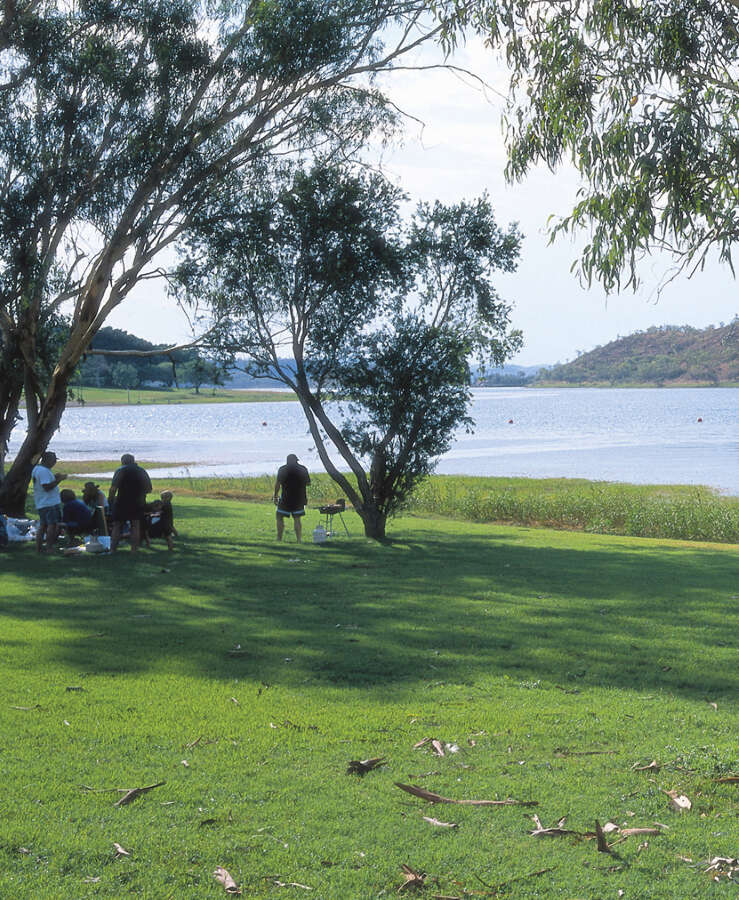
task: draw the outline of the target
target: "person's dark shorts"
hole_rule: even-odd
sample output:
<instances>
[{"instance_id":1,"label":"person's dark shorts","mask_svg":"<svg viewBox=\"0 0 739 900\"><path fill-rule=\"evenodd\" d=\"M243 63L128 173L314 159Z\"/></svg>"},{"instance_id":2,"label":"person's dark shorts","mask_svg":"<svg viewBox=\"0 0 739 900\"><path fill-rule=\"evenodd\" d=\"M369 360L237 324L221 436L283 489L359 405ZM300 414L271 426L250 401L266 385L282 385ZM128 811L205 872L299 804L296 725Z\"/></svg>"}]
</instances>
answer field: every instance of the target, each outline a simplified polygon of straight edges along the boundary
<instances>
[{"instance_id":1,"label":"person's dark shorts","mask_svg":"<svg viewBox=\"0 0 739 900\"><path fill-rule=\"evenodd\" d=\"M293 516L294 517L300 517L305 515L305 507L297 510L288 510L281 508L279 505L276 510L276 514L280 516L287 517Z\"/></svg>"},{"instance_id":2,"label":"person's dark shorts","mask_svg":"<svg viewBox=\"0 0 739 900\"><path fill-rule=\"evenodd\" d=\"M111 513L111 521L120 523L128 521L135 521L140 519L144 516L145 508L143 504L126 502L122 502L115 500Z\"/></svg>"},{"instance_id":3,"label":"person's dark shorts","mask_svg":"<svg viewBox=\"0 0 739 900\"><path fill-rule=\"evenodd\" d=\"M62 519L62 507L60 503L59 505L49 506L43 507L38 510L40 525L45 526L61 523Z\"/></svg>"}]
</instances>

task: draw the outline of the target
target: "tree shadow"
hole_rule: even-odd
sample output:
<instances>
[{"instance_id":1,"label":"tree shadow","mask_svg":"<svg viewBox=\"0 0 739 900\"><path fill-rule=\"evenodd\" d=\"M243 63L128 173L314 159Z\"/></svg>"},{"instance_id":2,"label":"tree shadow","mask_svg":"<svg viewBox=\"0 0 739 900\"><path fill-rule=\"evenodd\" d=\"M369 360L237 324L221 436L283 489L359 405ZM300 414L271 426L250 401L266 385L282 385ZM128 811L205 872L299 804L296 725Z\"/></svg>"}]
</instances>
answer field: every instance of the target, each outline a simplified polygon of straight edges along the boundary
<instances>
[{"instance_id":1,"label":"tree shadow","mask_svg":"<svg viewBox=\"0 0 739 900\"><path fill-rule=\"evenodd\" d=\"M278 544L255 537L197 537L187 539L175 555L162 549L88 560L42 560L24 574L24 590L0 600L0 610L15 618L57 624L66 629L59 641L45 643L27 665L38 666L44 657L84 674L173 670L224 681L241 679L292 684L319 683L358 687L470 682L504 675L522 682L547 681L572 691L595 685L638 690L660 690L702 699L737 693L739 676L730 662L737 648L737 631L729 626L735 611L736 560L731 554L704 548L670 547L593 538L576 550L557 541L532 547L518 530L465 534L427 530L380 545L363 539L336 540L325 546Z\"/></svg>"}]
</instances>

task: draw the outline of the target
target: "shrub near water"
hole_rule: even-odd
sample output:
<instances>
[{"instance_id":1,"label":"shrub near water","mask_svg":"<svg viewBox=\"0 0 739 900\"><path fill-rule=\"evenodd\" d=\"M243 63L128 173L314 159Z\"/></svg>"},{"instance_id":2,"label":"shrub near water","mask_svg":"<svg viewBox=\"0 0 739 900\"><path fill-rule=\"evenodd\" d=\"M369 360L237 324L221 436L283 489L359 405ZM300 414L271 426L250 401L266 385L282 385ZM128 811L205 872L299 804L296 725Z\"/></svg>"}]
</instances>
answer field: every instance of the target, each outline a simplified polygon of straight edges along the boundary
<instances>
[{"instance_id":1,"label":"shrub near water","mask_svg":"<svg viewBox=\"0 0 739 900\"><path fill-rule=\"evenodd\" d=\"M541 479L474 478L451 476L435 476L424 483L415 493L408 510L419 513L431 513L478 522L502 521L518 524L577 529L591 532L634 536L724 542L739 542L739 502L734 498L722 497L703 487L663 486L643 486L562 479Z\"/></svg>"}]
</instances>

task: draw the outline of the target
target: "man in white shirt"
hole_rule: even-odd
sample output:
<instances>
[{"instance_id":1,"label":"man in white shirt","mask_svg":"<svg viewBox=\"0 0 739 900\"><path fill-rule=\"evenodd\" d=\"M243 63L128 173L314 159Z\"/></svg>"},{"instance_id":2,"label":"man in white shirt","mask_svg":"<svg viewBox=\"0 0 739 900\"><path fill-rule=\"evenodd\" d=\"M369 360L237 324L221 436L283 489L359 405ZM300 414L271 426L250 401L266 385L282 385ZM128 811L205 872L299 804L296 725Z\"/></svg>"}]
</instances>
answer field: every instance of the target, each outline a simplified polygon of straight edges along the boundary
<instances>
[{"instance_id":1,"label":"man in white shirt","mask_svg":"<svg viewBox=\"0 0 739 900\"><path fill-rule=\"evenodd\" d=\"M50 451L43 453L39 462L32 470L32 478L34 493L34 502L39 515L40 524L36 537L36 546L37 552L41 553L43 549L44 537L46 537L46 552L51 552L54 548L59 532L62 519L62 506L58 484L67 476L60 473L54 474L51 470L57 461L56 455Z\"/></svg>"}]
</instances>

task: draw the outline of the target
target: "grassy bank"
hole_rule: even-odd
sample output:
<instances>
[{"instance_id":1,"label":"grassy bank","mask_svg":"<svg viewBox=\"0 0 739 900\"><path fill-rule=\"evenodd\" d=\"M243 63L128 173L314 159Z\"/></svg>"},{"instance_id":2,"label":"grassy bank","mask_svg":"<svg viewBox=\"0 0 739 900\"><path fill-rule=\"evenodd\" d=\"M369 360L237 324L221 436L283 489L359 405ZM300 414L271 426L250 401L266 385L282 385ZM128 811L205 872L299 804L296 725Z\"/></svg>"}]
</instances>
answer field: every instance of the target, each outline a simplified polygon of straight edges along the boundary
<instances>
[{"instance_id":1,"label":"grassy bank","mask_svg":"<svg viewBox=\"0 0 739 900\"><path fill-rule=\"evenodd\" d=\"M242 402L246 403L263 402L281 402L294 401L295 397L291 393L265 390L233 390L218 388L215 393L205 387L198 393L188 388L126 390L122 389L82 387L73 389L75 398L66 403L68 407L82 406L153 405L202 404Z\"/></svg>"},{"instance_id":2,"label":"grassy bank","mask_svg":"<svg viewBox=\"0 0 739 900\"><path fill-rule=\"evenodd\" d=\"M739 543L739 498L719 496L709 488L674 485L637 485L569 479L488 478L467 476L432 476L418 488L408 504L408 513L446 517L473 522L502 523L620 535L733 543ZM275 478L271 475L236 478L189 478L167 481L157 480L155 467L152 463L151 473L157 490L170 486L180 494L225 499L268 502L272 496ZM333 501L341 492L327 474L313 474L310 496L312 506ZM86 472L115 468L115 462L59 463L59 470Z\"/></svg>"},{"instance_id":3,"label":"grassy bank","mask_svg":"<svg viewBox=\"0 0 739 900\"><path fill-rule=\"evenodd\" d=\"M162 549L86 559L37 558L28 545L0 554L0 625L3 634L0 763L4 787L0 820L0 896L18 898L218 898L226 895L211 873L223 865L250 898L305 896L358 900L394 896L403 881L402 864L427 875L422 897L632 897L677 900L728 897L727 867L706 872L709 859L737 855L736 783L720 780L738 771L737 548L504 527L410 516L395 523L389 545L366 542L349 514L352 536L323 546L274 543L272 510L265 505L184 496L180 491L175 508L182 537L173 555ZM399 790L394 783L414 784L453 800L519 800L539 806L433 805ZM596 822L653 829L644 835L610 830L606 853L590 837ZM346 774L348 762L383 756L386 762L364 776ZM534 813L549 827L565 816L564 834L534 836ZM123 789L162 785L119 807ZM667 791L689 798L692 809L676 813ZM313 510L306 531L319 520Z\"/></svg>"}]
</instances>

